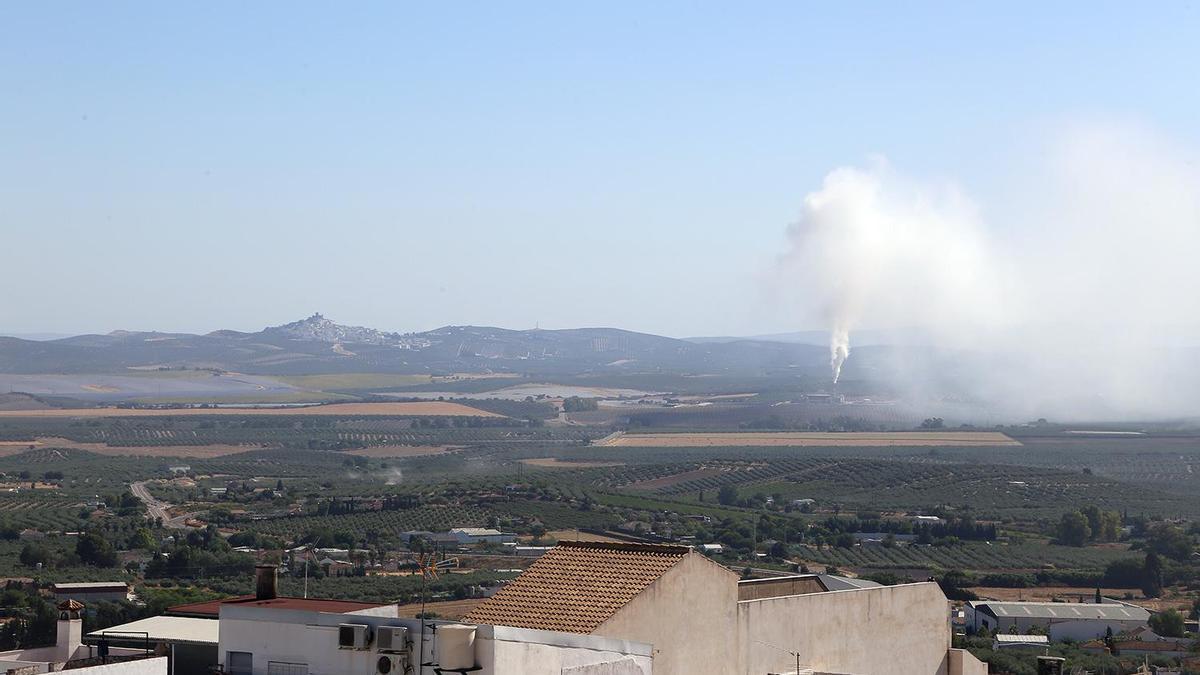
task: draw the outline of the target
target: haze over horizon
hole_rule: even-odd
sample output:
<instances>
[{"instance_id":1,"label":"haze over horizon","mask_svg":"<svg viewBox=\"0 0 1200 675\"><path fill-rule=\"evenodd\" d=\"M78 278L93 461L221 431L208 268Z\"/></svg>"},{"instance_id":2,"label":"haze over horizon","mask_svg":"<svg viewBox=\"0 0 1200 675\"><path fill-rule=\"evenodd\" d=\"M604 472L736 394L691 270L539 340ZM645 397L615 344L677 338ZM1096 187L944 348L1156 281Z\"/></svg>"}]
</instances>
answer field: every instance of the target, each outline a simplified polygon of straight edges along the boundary
<instances>
[{"instance_id":1,"label":"haze over horizon","mask_svg":"<svg viewBox=\"0 0 1200 675\"><path fill-rule=\"evenodd\" d=\"M1191 34L1196 9L1184 6L1146 14L1111 4L1080 13L1068 7L1010 7L813 8L776 5L751 16L712 6L685 12L677 4L643 8L415 8L368 4L352 12L291 4L242 7L235 23L215 8L9 5L0 10L0 82L13 96L0 112L0 217L12 256L6 269L19 292L5 294L0 331L7 333L256 330L322 311L342 323L408 332L455 324L531 327L609 326L670 336L753 335L826 328L823 322L797 312L771 278L809 194L837 167L863 166L881 152L906 176L961 186L998 239L1012 245L1008 224L1020 221L1030 163L1082 122L1141 129L1195 161L1197 91L1180 86L1200 54Z\"/></svg>"}]
</instances>

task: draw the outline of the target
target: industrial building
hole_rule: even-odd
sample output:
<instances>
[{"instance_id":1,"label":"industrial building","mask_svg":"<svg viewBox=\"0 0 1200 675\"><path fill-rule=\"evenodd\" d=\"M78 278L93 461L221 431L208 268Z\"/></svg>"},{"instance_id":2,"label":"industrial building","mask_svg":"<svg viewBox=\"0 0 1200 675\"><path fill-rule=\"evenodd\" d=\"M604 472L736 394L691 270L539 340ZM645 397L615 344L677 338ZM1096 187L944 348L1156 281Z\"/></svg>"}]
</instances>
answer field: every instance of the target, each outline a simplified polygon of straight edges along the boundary
<instances>
[{"instance_id":1,"label":"industrial building","mask_svg":"<svg viewBox=\"0 0 1200 675\"><path fill-rule=\"evenodd\" d=\"M1044 631L1053 642L1068 640L1083 641L1104 637L1108 632L1115 634L1137 631L1147 626L1151 612L1139 606L1111 599L1104 598L1102 603L1011 602L975 601L967 603L965 621L967 630L973 634L985 629L993 633L1028 633L1032 627Z\"/></svg>"}]
</instances>

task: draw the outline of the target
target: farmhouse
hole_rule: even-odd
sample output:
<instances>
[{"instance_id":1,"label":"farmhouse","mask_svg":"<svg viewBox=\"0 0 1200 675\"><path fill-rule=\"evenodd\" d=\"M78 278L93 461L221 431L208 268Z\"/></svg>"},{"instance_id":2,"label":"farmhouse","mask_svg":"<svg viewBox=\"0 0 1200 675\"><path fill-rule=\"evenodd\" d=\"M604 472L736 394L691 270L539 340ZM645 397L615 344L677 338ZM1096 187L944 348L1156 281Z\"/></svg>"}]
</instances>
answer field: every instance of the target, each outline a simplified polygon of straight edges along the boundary
<instances>
[{"instance_id":1,"label":"farmhouse","mask_svg":"<svg viewBox=\"0 0 1200 675\"><path fill-rule=\"evenodd\" d=\"M1047 632L1051 641L1075 640L1080 641L1102 638L1110 631L1114 634L1137 631L1145 627L1151 614L1146 609L1132 604L1104 598L1102 603L1006 602L982 601L968 602L966 606L966 629L973 633L985 629L994 633L1028 633L1030 628L1036 627Z\"/></svg>"}]
</instances>

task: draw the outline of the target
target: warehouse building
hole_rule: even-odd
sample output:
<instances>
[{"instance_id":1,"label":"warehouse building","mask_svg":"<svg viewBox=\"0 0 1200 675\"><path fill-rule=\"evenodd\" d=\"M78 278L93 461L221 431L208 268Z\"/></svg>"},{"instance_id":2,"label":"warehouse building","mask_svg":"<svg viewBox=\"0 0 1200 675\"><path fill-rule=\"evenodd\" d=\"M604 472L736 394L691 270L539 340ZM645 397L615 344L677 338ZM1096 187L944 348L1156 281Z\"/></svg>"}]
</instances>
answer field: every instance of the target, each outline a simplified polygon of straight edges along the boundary
<instances>
[{"instance_id":1,"label":"warehouse building","mask_svg":"<svg viewBox=\"0 0 1200 675\"><path fill-rule=\"evenodd\" d=\"M1114 634L1140 630L1148 624L1150 612L1140 606L1105 598L1101 603L1011 602L975 601L966 604L966 627L969 632L976 633L984 629L993 633L1028 633L1033 627L1047 633L1051 641L1057 642L1066 640L1083 641L1104 637L1109 630Z\"/></svg>"}]
</instances>

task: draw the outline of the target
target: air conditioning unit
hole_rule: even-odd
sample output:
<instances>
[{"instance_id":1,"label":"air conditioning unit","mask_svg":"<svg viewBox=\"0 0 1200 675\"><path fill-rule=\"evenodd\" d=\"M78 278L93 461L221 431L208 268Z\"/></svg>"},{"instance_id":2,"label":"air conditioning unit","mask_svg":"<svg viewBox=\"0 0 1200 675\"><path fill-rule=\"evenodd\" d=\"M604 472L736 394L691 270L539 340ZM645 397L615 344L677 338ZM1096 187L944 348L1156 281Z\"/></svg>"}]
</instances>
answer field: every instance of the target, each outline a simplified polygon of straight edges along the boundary
<instances>
[{"instance_id":1,"label":"air conditioning unit","mask_svg":"<svg viewBox=\"0 0 1200 675\"><path fill-rule=\"evenodd\" d=\"M406 654L383 654L378 657L376 664L376 672L380 675L404 675L408 669L408 658Z\"/></svg>"},{"instance_id":2,"label":"air conditioning unit","mask_svg":"<svg viewBox=\"0 0 1200 675\"><path fill-rule=\"evenodd\" d=\"M394 653L405 652L408 648L408 628L403 626L379 626L376 632L376 647L379 652Z\"/></svg>"},{"instance_id":3,"label":"air conditioning unit","mask_svg":"<svg viewBox=\"0 0 1200 675\"><path fill-rule=\"evenodd\" d=\"M340 649L348 649L363 650L367 648L371 638L370 633L370 626L362 624L339 624L338 629L338 645Z\"/></svg>"}]
</instances>

